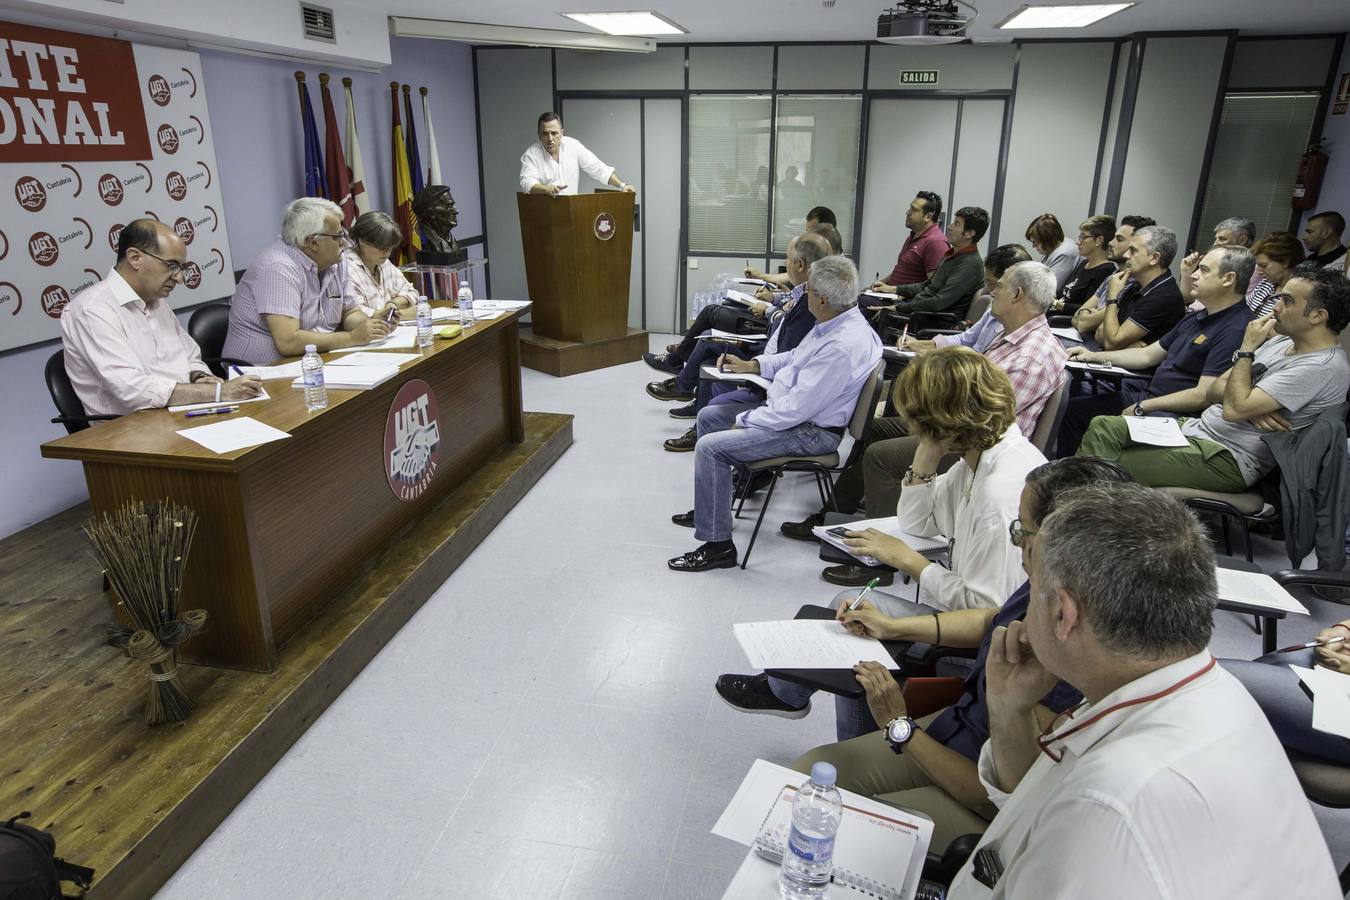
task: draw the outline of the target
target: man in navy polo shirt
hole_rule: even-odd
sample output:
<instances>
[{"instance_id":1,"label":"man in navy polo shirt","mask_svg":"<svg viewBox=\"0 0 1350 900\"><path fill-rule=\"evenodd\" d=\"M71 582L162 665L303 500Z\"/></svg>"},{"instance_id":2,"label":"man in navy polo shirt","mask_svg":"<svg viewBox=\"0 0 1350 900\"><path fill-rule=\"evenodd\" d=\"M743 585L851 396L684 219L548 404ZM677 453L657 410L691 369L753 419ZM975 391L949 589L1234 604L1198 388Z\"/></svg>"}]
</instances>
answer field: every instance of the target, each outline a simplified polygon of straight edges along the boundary
<instances>
[{"instance_id":1,"label":"man in navy polo shirt","mask_svg":"<svg viewBox=\"0 0 1350 900\"><path fill-rule=\"evenodd\" d=\"M1093 352L1077 346L1069 351L1070 358L1086 362L1102 362L1137 371L1157 368L1145 389L1124 386L1118 391L1109 391L1070 399L1058 437L1057 455L1074 455L1093 418L1100 415L1176 415L1200 411L1208 406L1207 391L1214 379L1231 367L1233 356L1253 315L1243 300L1255 266L1254 257L1246 247L1213 247L1197 261L1184 260L1182 278L1203 308L1187 313L1169 332L1145 347Z\"/></svg>"}]
</instances>

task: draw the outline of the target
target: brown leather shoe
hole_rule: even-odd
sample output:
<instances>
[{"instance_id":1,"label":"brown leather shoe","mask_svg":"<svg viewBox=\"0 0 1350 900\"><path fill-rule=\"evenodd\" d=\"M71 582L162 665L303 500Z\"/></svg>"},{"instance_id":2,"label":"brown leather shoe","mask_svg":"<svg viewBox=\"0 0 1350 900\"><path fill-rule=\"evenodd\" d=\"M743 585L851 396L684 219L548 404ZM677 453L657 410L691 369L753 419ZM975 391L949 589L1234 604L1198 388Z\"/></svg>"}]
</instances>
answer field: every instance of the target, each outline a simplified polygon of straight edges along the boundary
<instances>
[{"instance_id":1,"label":"brown leather shoe","mask_svg":"<svg viewBox=\"0 0 1350 900\"><path fill-rule=\"evenodd\" d=\"M696 428L690 428L681 437L669 439L663 442L664 449L671 452L692 452L695 448L697 441Z\"/></svg>"},{"instance_id":2,"label":"brown leather shoe","mask_svg":"<svg viewBox=\"0 0 1350 900\"><path fill-rule=\"evenodd\" d=\"M892 585L894 580L894 572L888 569L874 568L858 564L842 564L827 568L822 571L821 576L826 582L845 587L854 587L865 586L875 577L878 581L878 586L885 587Z\"/></svg>"},{"instance_id":3,"label":"brown leather shoe","mask_svg":"<svg viewBox=\"0 0 1350 900\"><path fill-rule=\"evenodd\" d=\"M685 391L677 386L676 379L672 377L664 381L649 383L646 387L647 393L654 398L663 401L679 401L685 403L693 401L695 397L694 391Z\"/></svg>"},{"instance_id":4,"label":"brown leather shoe","mask_svg":"<svg viewBox=\"0 0 1350 900\"><path fill-rule=\"evenodd\" d=\"M809 515L803 520L799 522L785 522L780 525L780 532L785 536L795 540L804 541L815 541L819 540L812 531L813 527L822 525L824 521L823 515L818 513Z\"/></svg>"}]
</instances>

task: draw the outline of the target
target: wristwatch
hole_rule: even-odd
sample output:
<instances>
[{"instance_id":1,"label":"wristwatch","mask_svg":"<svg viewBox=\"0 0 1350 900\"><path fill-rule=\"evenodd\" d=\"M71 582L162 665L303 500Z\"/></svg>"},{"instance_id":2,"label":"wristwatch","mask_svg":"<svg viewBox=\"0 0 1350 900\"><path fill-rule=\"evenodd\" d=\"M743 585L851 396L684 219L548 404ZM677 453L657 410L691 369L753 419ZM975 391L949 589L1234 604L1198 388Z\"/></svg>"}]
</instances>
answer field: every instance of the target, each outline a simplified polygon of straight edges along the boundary
<instances>
[{"instance_id":1,"label":"wristwatch","mask_svg":"<svg viewBox=\"0 0 1350 900\"><path fill-rule=\"evenodd\" d=\"M1236 364L1238 360L1243 358L1254 361L1255 355L1256 355L1254 351L1246 351L1238 350L1234 352L1231 360L1232 364Z\"/></svg>"},{"instance_id":2,"label":"wristwatch","mask_svg":"<svg viewBox=\"0 0 1350 900\"><path fill-rule=\"evenodd\" d=\"M1147 417L1147 412L1142 407L1142 399L1134 404L1134 411L1133 415L1136 417Z\"/></svg>"},{"instance_id":3,"label":"wristwatch","mask_svg":"<svg viewBox=\"0 0 1350 900\"><path fill-rule=\"evenodd\" d=\"M917 729L914 719L906 715L899 715L890 721L883 732L885 739L895 754L901 754L905 746L909 741Z\"/></svg>"}]
</instances>

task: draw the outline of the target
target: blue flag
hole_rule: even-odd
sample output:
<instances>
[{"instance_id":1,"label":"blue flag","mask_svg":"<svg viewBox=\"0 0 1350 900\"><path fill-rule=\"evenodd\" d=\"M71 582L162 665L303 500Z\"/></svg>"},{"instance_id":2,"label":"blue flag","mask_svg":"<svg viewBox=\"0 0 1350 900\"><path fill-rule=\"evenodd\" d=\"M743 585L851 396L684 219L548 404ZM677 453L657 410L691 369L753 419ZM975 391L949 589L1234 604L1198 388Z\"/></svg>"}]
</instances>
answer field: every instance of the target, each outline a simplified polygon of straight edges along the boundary
<instances>
[{"instance_id":1,"label":"blue flag","mask_svg":"<svg viewBox=\"0 0 1350 900\"><path fill-rule=\"evenodd\" d=\"M305 151L304 171L306 196L327 197L327 186L322 149L313 110L303 72L295 72L299 94Z\"/></svg>"}]
</instances>

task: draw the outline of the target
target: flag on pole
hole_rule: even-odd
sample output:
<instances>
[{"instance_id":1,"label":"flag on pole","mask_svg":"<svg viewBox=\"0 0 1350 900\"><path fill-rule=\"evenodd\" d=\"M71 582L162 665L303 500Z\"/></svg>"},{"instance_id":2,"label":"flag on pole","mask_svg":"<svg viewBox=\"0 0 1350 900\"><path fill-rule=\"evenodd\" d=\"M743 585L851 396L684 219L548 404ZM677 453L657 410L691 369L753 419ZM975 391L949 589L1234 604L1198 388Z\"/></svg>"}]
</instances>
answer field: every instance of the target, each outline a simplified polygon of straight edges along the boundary
<instances>
[{"instance_id":1,"label":"flag on pole","mask_svg":"<svg viewBox=\"0 0 1350 900\"><path fill-rule=\"evenodd\" d=\"M357 131L352 94L352 78L343 77L346 107L346 154L348 179L355 211L357 215L370 211L369 202L364 183L364 169Z\"/></svg>"},{"instance_id":2,"label":"flag on pole","mask_svg":"<svg viewBox=\"0 0 1350 900\"><path fill-rule=\"evenodd\" d=\"M415 117L413 113L410 96L411 86L405 83L402 87L404 104L404 111L407 122L407 135L406 139L407 155L412 193L414 197L421 192L425 184L421 168L419 149L415 125Z\"/></svg>"},{"instance_id":3,"label":"flag on pole","mask_svg":"<svg viewBox=\"0 0 1350 900\"><path fill-rule=\"evenodd\" d=\"M324 150L327 196L343 210L343 227L350 227L356 216L345 158L337 124L335 110L328 87L329 77L328 73L320 73L321 99L326 121Z\"/></svg>"},{"instance_id":4,"label":"flag on pole","mask_svg":"<svg viewBox=\"0 0 1350 900\"><path fill-rule=\"evenodd\" d=\"M428 163L427 176L427 184L444 184L440 169L439 156L428 102L428 90L424 85L420 90L426 135Z\"/></svg>"},{"instance_id":5,"label":"flag on pole","mask_svg":"<svg viewBox=\"0 0 1350 900\"><path fill-rule=\"evenodd\" d=\"M327 189L323 158L312 107L303 71L297 71L293 74L297 82L305 147L304 175L306 195L314 197L325 197Z\"/></svg>"},{"instance_id":6,"label":"flag on pole","mask_svg":"<svg viewBox=\"0 0 1350 900\"><path fill-rule=\"evenodd\" d=\"M412 190L400 113L399 92L399 83L395 80L391 85L391 93L393 120L392 137L394 218L403 232L404 240L397 251L399 264L410 264L416 261L416 252L422 248L415 215L412 210Z\"/></svg>"}]
</instances>

